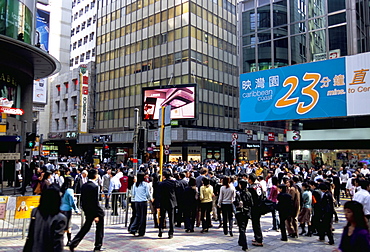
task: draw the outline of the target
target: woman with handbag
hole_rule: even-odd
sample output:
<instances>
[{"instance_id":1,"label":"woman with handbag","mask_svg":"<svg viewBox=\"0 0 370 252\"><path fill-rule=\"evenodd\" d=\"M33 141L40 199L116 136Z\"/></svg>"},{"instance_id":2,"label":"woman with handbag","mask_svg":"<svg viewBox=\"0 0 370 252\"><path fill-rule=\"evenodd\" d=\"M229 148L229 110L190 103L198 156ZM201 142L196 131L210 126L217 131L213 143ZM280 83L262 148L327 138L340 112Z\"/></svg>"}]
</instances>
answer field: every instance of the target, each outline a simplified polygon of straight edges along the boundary
<instances>
[{"instance_id":1,"label":"woman with handbag","mask_svg":"<svg viewBox=\"0 0 370 252\"><path fill-rule=\"evenodd\" d=\"M235 199L236 192L235 188L230 182L230 177L226 176L227 177L224 177L222 181L223 185L220 190L220 193L218 201L218 206L221 207L223 220L223 230L225 235L230 234L230 236L233 236L232 230L233 222L233 208L232 204Z\"/></svg>"}]
</instances>

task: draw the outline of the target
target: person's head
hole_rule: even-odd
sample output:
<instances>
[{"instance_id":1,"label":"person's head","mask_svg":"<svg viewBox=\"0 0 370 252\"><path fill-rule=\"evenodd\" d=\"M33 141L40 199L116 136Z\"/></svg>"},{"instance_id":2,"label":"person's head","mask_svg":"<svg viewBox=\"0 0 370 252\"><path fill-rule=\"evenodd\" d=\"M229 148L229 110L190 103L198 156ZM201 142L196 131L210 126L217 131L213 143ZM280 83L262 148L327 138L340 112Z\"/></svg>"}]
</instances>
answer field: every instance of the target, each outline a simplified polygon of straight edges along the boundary
<instances>
[{"instance_id":1,"label":"person's head","mask_svg":"<svg viewBox=\"0 0 370 252\"><path fill-rule=\"evenodd\" d=\"M210 181L208 177L204 177L202 180L204 186L208 186L210 183Z\"/></svg>"},{"instance_id":2,"label":"person's head","mask_svg":"<svg viewBox=\"0 0 370 252\"><path fill-rule=\"evenodd\" d=\"M191 187L196 186L196 180L193 176L189 178L188 186L189 185Z\"/></svg>"},{"instance_id":3,"label":"person's head","mask_svg":"<svg viewBox=\"0 0 370 252\"><path fill-rule=\"evenodd\" d=\"M145 177L145 173L143 172L138 172L137 174L136 187L140 186L140 184L144 181Z\"/></svg>"},{"instance_id":4,"label":"person's head","mask_svg":"<svg viewBox=\"0 0 370 252\"><path fill-rule=\"evenodd\" d=\"M347 226L354 225L357 227L368 229L368 226L367 221L365 217L362 204L356 201L347 201L344 205L344 210L345 218L346 218L348 222Z\"/></svg>"},{"instance_id":5,"label":"person's head","mask_svg":"<svg viewBox=\"0 0 370 252\"><path fill-rule=\"evenodd\" d=\"M165 172L164 170L162 174L165 179L169 179L171 177L171 173L169 171L165 170Z\"/></svg>"},{"instance_id":6,"label":"person's head","mask_svg":"<svg viewBox=\"0 0 370 252\"><path fill-rule=\"evenodd\" d=\"M226 177L223 177L222 181L222 185L227 187L228 189L230 182L230 177L228 176L224 176Z\"/></svg>"},{"instance_id":7,"label":"person's head","mask_svg":"<svg viewBox=\"0 0 370 252\"><path fill-rule=\"evenodd\" d=\"M61 198L59 189L56 186L52 185L43 190L43 191L41 195L40 202L38 209L43 217L52 216L56 215L60 212Z\"/></svg>"},{"instance_id":8,"label":"person's head","mask_svg":"<svg viewBox=\"0 0 370 252\"><path fill-rule=\"evenodd\" d=\"M302 189L305 190L309 190L310 189L310 185L308 183L304 182L303 184L302 182Z\"/></svg>"},{"instance_id":9,"label":"person's head","mask_svg":"<svg viewBox=\"0 0 370 252\"><path fill-rule=\"evenodd\" d=\"M117 174L116 170L111 170L110 175L112 177L113 177Z\"/></svg>"},{"instance_id":10,"label":"person's head","mask_svg":"<svg viewBox=\"0 0 370 252\"><path fill-rule=\"evenodd\" d=\"M245 190L246 189L248 185L248 181L244 179L242 179L238 181L240 189L243 190Z\"/></svg>"},{"instance_id":11,"label":"person's head","mask_svg":"<svg viewBox=\"0 0 370 252\"><path fill-rule=\"evenodd\" d=\"M277 186L278 184L278 178L276 177L272 177L271 179L272 185L273 185Z\"/></svg>"},{"instance_id":12,"label":"person's head","mask_svg":"<svg viewBox=\"0 0 370 252\"><path fill-rule=\"evenodd\" d=\"M279 192L282 193L286 193L287 189L287 186L284 184L280 184L278 187Z\"/></svg>"},{"instance_id":13,"label":"person's head","mask_svg":"<svg viewBox=\"0 0 370 252\"><path fill-rule=\"evenodd\" d=\"M184 179L186 176L187 175L183 172L180 172L179 175L180 179Z\"/></svg>"},{"instance_id":14,"label":"person's head","mask_svg":"<svg viewBox=\"0 0 370 252\"><path fill-rule=\"evenodd\" d=\"M87 175L88 179L94 180L97 179L98 173L97 169L90 169L88 172L88 177Z\"/></svg>"},{"instance_id":15,"label":"person's head","mask_svg":"<svg viewBox=\"0 0 370 252\"><path fill-rule=\"evenodd\" d=\"M368 181L364 179L359 179L358 182L358 186L362 187L360 188L366 190L367 190L367 189L369 185L369 181Z\"/></svg>"},{"instance_id":16,"label":"person's head","mask_svg":"<svg viewBox=\"0 0 370 252\"><path fill-rule=\"evenodd\" d=\"M61 188L61 192L63 193L64 196L64 194L68 188L73 188L74 180L74 178L70 176L68 176L64 178L64 182Z\"/></svg>"},{"instance_id":17,"label":"person's head","mask_svg":"<svg viewBox=\"0 0 370 252\"><path fill-rule=\"evenodd\" d=\"M84 170L81 172L81 176L85 178L88 176L88 171Z\"/></svg>"},{"instance_id":18,"label":"person's head","mask_svg":"<svg viewBox=\"0 0 370 252\"><path fill-rule=\"evenodd\" d=\"M250 173L252 174L249 174L248 179L248 183L250 184L254 184L255 180L256 182L257 177L254 173Z\"/></svg>"},{"instance_id":19,"label":"person's head","mask_svg":"<svg viewBox=\"0 0 370 252\"><path fill-rule=\"evenodd\" d=\"M319 185L319 189L324 192L326 192L328 190L328 186L324 183L320 183Z\"/></svg>"}]
</instances>

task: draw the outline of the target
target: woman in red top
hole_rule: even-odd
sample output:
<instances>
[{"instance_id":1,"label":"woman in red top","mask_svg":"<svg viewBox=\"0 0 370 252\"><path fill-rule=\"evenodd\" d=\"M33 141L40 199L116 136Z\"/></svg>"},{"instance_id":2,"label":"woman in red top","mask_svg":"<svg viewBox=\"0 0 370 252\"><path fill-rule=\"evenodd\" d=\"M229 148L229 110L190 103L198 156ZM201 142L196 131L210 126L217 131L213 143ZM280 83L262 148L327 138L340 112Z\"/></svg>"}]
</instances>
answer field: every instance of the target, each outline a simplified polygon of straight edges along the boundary
<instances>
[{"instance_id":1,"label":"woman in red top","mask_svg":"<svg viewBox=\"0 0 370 252\"><path fill-rule=\"evenodd\" d=\"M279 220L276 215L276 208L278 192L277 186L278 184L278 178L276 177L272 177L272 186L270 190L270 195L269 193L268 199L272 201L274 205L274 209L272 212L272 226L273 224L272 230L273 230L277 231L279 226ZM271 230L271 229L272 228L268 229Z\"/></svg>"}]
</instances>

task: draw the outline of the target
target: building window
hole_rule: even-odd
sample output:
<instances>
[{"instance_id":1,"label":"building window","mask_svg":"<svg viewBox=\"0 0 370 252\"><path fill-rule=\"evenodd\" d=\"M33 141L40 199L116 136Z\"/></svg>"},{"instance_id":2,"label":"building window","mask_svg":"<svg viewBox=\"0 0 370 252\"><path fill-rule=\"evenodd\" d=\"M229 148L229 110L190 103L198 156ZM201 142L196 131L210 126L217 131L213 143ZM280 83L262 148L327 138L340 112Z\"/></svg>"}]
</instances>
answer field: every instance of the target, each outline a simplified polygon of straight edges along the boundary
<instances>
[{"instance_id":1,"label":"building window","mask_svg":"<svg viewBox=\"0 0 370 252\"><path fill-rule=\"evenodd\" d=\"M56 85L57 91L57 96L60 96L60 92L61 90L60 85Z\"/></svg>"},{"instance_id":2,"label":"building window","mask_svg":"<svg viewBox=\"0 0 370 252\"><path fill-rule=\"evenodd\" d=\"M71 118L72 124L72 126L74 129L77 128L77 117L76 116L72 116Z\"/></svg>"},{"instance_id":3,"label":"building window","mask_svg":"<svg viewBox=\"0 0 370 252\"><path fill-rule=\"evenodd\" d=\"M70 59L70 67L74 67L73 66L74 59Z\"/></svg>"},{"instance_id":4,"label":"building window","mask_svg":"<svg viewBox=\"0 0 370 252\"><path fill-rule=\"evenodd\" d=\"M95 5L95 0L93 0L91 3L91 10Z\"/></svg>"},{"instance_id":5,"label":"building window","mask_svg":"<svg viewBox=\"0 0 370 252\"><path fill-rule=\"evenodd\" d=\"M74 15L74 20L76 20L78 16L78 15L77 11Z\"/></svg>"},{"instance_id":6,"label":"building window","mask_svg":"<svg viewBox=\"0 0 370 252\"><path fill-rule=\"evenodd\" d=\"M59 113L60 113L60 101L57 101L55 102L56 106L56 112Z\"/></svg>"},{"instance_id":7,"label":"building window","mask_svg":"<svg viewBox=\"0 0 370 252\"><path fill-rule=\"evenodd\" d=\"M81 54L80 58L80 62L84 62L84 60L85 54L83 54L85 53Z\"/></svg>"},{"instance_id":8,"label":"building window","mask_svg":"<svg viewBox=\"0 0 370 252\"><path fill-rule=\"evenodd\" d=\"M64 82L65 89L68 90L69 86L69 82ZM67 90L66 92L68 92Z\"/></svg>"},{"instance_id":9,"label":"building window","mask_svg":"<svg viewBox=\"0 0 370 252\"><path fill-rule=\"evenodd\" d=\"M76 34L79 33L80 29L80 25L79 24L76 28Z\"/></svg>"},{"instance_id":10,"label":"building window","mask_svg":"<svg viewBox=\"0 0 370 252\"><path fill-rule=\"evenodd\" d=\"M91 51L90 50L86 52L86 60L89 60L90 58Z\"/></svg>"},{"instance_id":11,"label":"building window","mask_svg":"<svg viewBox=\"0 0 370 252\"><path fill-rule=\"evenodd\" d=\"M88 41L88 36L86 36L85 35L83 44L86 44Z\"/></svg>"},{"instance_id":12,"label":"building window","mask_svg":"<svg viewBox=\"0 0 370 252\"><path fill-rule=\"evenodd\" d=\"M82 24L81 29L82 30L84 30L86 26L86 22L85 20Z\"/></svg>"},{"instance_id":13,"label":"building window","mask_svg":"<svg viewBox=\"0 0 370 252\"><path fill-rule=\"evenodd\" d=\"M85 13L87 13L89 9L89 5L85 6Z\"/></svg>"},{"instance_id":14,"label":"building window","mask_svg":"<svg viewBox=\"0 0 370 252\"><path fill-rule=\"evenodd\" d=\"M89 37L89 41L95 40L94 39L94 32L93 32L91 33L90 33Z\"/></svg>"},{"instance_id":15,"label":"building window","mask_svg":"<svg viewBox=\"0 0 370 252\"><path fill-rule=\"evenodd\" d=\"M78 108L77 100L77 96L73 96L72 99L73 104L73 108L74 110Z\"/></svg>"},{"instance_id":16,"label":"building window","mask_svg":"<svg viewBox=\"0 0 370 252\"><path fill-rule=\"evenodd\" d=\"M81 38L78 42L78 46L79 48L82 44L82 40Z\"/></svg>"},{"instance_id":17,"label":"building window","mask_svg":"<svg viewBox=\"0 0 370 252\"><path fill-rule=\"evenodd\" d=\"M74 42L73 45L73 50L76 49L77 45L77 42Z\"/></svg>"},{"instance_id":18,"label":"building window","mask_svg":"<svg viewBox=\"0 0 370 252\"><path fill-rule=\"evenodd\" d=\"M97 18L97 17L96 13L93 17L93 23L95 23Z\"/></svg>"},{"instance_id":19,"label":"building window","mask_svg":"<svg viewBox=\"0 0 370 252\"><path fill-rule=\"evenodd\" d=\"M72 29L71 32L71 36L74 36L75 32L75 29Z\"/></svg>"},{"instance_id":20,"label":"building window","mask_svg":"<svg viewBox=\"0 0 370 252\"><path fill-rule=\"evenodd\" d=\"M63 117L64 128L67 129L68 127L67 120L66 116L64 119Z\"/></svg>"},{"instance_id":21,"label":"building window","mask_svg":"<svg viewBox=\"0 0 370 252\"><path fill-rule=\"evenodd\" d=\"M93 18L89 18L87 22L87 27L89 27L91 25L92 19Z\"/></svg>"},{"instance_id":22,"label":"building window","mask_svg":"<svg viewBox=\"0 0 370 252\"><path fill-rule=\"evenodd\" d=\"M90 56L95 57L95 48L93 48L92 51L92 55Z\"/></svg>"},{"instance_id":23,"label":"building window","mask_svg":"<svg viewBox=\"0 0 370 252\"><path fill-rule=\"evenodd\" d=\"M55 119L56 129L57 130L59 130L59 119Z\"/></svg>"},{"instance_id":24,"label":"building window","mask_svg":"<svg viewBox=\"0 0 370 252\"><path fill-rule=\"evenodd\" d=\"M78 86L78 79L72 79L72 81L74 85L73 84L74 90L75 91L76 91Z\"/></svg>"},{"instance_id":25,"label":"building window","mask_svg":"<svg viewBox=\"0 0 370 252\"><path fill-rule=\"evenodd\" d=\"M76 57L75 58L75 65L79 63L79 56L78 56Z\"/></svg>"},{"instance_id":26,"label":"building window","mask_svg":"<svg viewBox=\"0 0 370 252\"><path fill-rule=\"evenodd\" d=\"M68 111L68 99L64 99L63 102L64 100L64 111Z\"/></svg>"},{"instance_id":27,"label":"building window","mask_svg":"<svg viewBox=\"0 0 370 252\"><path fill-rule=\"evenodd\" d=\"M80 9L79 14L80 18L83 14L83 9Z\"/></svg>"}]
</instances>

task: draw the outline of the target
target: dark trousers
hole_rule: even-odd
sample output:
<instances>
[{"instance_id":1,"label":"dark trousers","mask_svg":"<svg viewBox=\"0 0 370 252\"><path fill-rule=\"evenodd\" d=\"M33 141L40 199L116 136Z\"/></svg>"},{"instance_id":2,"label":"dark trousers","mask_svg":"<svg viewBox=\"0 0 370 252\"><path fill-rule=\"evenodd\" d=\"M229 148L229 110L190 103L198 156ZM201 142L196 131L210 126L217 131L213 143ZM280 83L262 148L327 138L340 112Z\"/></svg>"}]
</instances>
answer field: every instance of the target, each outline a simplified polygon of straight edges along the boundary
<instances>
[{"instance_id":1,"label":"dark trousers","mask_svg":"<svg viewBox=\"0 0 370 252\"><path fill-rule=\"evenodd\" d=\"M329 242L330 244L334 244L334 242L332 230L331 221L332 221L330 216L326 216L321 220L319 232L319 238L320 240L324 240L326 235L328 236Z\"/></svg>"},{"instance_id":2,"label":"dark trousers","mask_svg":"<svg viewBox=\"0 0 370 252\"><path fill-rule=\"evenodd\" d=\"M239 237L238 242L239 246L242 246L242 249L246 249L248 248L246 234L246 230L248 223L248 219L244 214L240 213L235 215L237 216L236 217L239 229Z\"/></svg>"},{"instance_id":3,"label":"dark trousers","mask_svg":"<svg viewBox=\"0 0 370 252\"><path fill-rule=\"evenodd\" d=\"M146 228L147 212L147 202L145 201L143 202L135 202L136 211L136 215L134 220L131 226L131 232L138 232L140 236L143 236L145 233Z\"/></svg>"},{"instance_id":4,"label":"dark trousers","mask_svg":"<svg viewBox=\"0 0 370 252\"><path fill-rule=\"evenodd\" d=\"M317 233L319 232L320 222L320 217L318 213L318 212L320 212L315 209L313 209L313 214L311 220L311 226L312 232Z\"/></svg>"},{"instance_id":5,"label":"dark trousers","mask_svg":"<svg viewBox=\"0 0 370 252\"><path fill-rule=\"evenodd\" d=\"M281 234L281 239L286 241L287 239L287 234L286 229L285 222L288 217L289 216L284 216L283 214L279 213L279 217L280 223L279 225Z\"/></svg>"},{"instance_id":6,"label":"dark trousers","mask_svg":"<svg viewBox=\"0 0 370 252\"><path fill-rule=\"evenodd\" d=\"M116 189L112 191L112 206L113 214L118 214L118 201L119 197L118 190L116 190Z\"/></svg>"},{"instance_id":7,"label":"dark trousers","mask_svg":"<svg viewBox=\"0 0 370 252\"><path fill-rule=\"evenodd\" d=\"M184 207L182 203L179 204L178 202L177 210L175 216L176 214L175 220L176 218L176 222L178 226L181 226L181 224L184 220Z\"/></svg>"},{"instance_id":8,"label":"dark trousers","mask_svg":"<svg viewBox=\"0 0 370 252\"><path fill-rule=\"evenodd\" d=\"M185 223L185 229L190 230L194 230L195 220L196 216L196 212L197 208L196 205L194 206L189 206L189 207L184 209Z\"/></svg>"},{"instance_id":9,"label":"dark trousers","mask_svg":"<svg viewBox=\"0 0 370 252\"><path fill-rule=\"evenodd\" d=\"M161 207L160 210L160 217L159 232L162 232L165 222L166 212L168 213L169 225L169 229L168 233L169 235L173 235L174 231L174 208L165 208Z\"/></svg>"},{"instance_id":10,"label":"dark trousers","mask_svg":"<svg viewBox=\"0 0 370 252\"><path fill-rule=\"evenodd\" d=\"M232 231L233 221L233 211L232 204L221 204L222 213L223 219L223 231L225 235L226 233L227 235L228 231Z\"/></svg>"},{"instance_id":11,"label":"dark trousers","mask_svg":"<svg viewBox=\"0 0 370 252\"><path fill-rule=\"evenodd\" d=\"M206 203L201 203L201 213L202 229L208 229L211 225L211 216L212 206L212 202L208 202Z\"/></svg>"},{"instance_id":12,"label":"dark trousers","mask_svg":"<svg viewBox=\"0 0 370 252\"><path fill-rule=\"evenodd\" d=\"M105 208L108 209L109 207L109 197L106 196L109 196L108 191L109 190L104 190L105 202Z\"/></svg>"},{"instance_id":13,"label":"dark trousers","mask_svg":"<svg viewBox=\"0 0 370 252\"><path fill-rule=\"evenodd\" d=\"M136 214L136 207L135 202L131 202L132 215L131 214L130 222L128 228L129 233L131 231L131 227L134 221ZM131 201L131 197L130 200Z\"/></svg>"},{"instance_id":14,"label":"dark trousers","mask_svg":"<svg viewBox=\"0 0 370 252\"><path fill-rule=\"evenodd\" d=\"M88 215L85 216L85 221L83 225L71 242L71 247L77 247L78 245L85 236L89 231L94 220L96 216ZM104 232L104 217L99 217L99 221L96 225L95 238L95 248L101 248L103 242Z\"/></svg>"},{"instance_id":15,"label":"dark trousers","mask_svg":"<svg viewBox=\"0 0 370 252\"><path fill-rule=\"evenodd\" d=\"M279 220L277 216L276 215L277 212L276 207L276 203L272 203L274 204L274 208L272 212L272 222L273 226L272 229L274 230L278 229L279 225Z\"/></svg>"},{"instance_id":16,"label":"dark trousers","mask_svg":"<svg viewBox=\"0 0 370 252\"><path fill-rule=\"evenodd\" d=\"M252 228L254 233L254 237L256 241L256 242L261 243L263 242L263 238L261 228L260 221L261 215L255 210L253 211L252 209Z\"/></svg>"}]
</instances>

